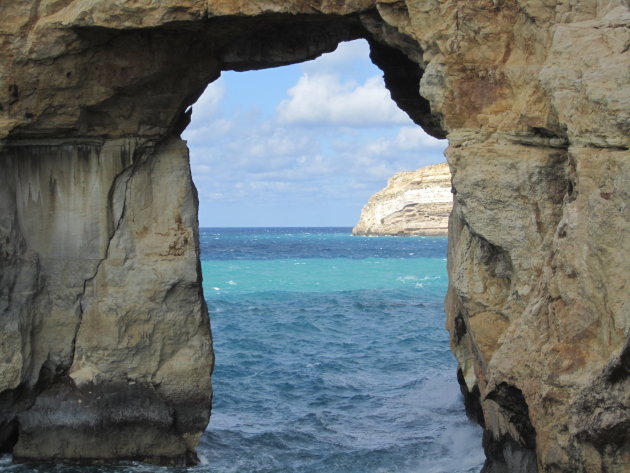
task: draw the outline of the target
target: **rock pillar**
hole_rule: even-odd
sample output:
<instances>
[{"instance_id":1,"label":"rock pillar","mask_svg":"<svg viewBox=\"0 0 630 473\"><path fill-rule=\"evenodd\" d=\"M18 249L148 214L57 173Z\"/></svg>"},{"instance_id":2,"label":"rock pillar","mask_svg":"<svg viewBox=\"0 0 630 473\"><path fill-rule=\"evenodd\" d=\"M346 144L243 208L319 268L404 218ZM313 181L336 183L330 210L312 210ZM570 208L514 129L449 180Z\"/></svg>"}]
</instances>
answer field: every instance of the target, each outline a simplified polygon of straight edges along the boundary
<instances>
[{"instance_id":1,"label":"rock pillar","mask_svg":"<svg viewBox=\"0 0 630 473\"><path fill-rule=\"evenodd\" d=\"M213 360L207 312L201 288L196 193L191 179L186 146L179 138L153 143L143 139L47 142L23 141L11 143L2 150L2 245L3 311L3 345L12 356L2 371L3 413L1 436L7 450L20 432L13 450L16 461L60 459L69 458L78 461L131 459L171 464L194 462L194 449L208 421L211 395L210 376Z\"/></svg>"}]
</instances>

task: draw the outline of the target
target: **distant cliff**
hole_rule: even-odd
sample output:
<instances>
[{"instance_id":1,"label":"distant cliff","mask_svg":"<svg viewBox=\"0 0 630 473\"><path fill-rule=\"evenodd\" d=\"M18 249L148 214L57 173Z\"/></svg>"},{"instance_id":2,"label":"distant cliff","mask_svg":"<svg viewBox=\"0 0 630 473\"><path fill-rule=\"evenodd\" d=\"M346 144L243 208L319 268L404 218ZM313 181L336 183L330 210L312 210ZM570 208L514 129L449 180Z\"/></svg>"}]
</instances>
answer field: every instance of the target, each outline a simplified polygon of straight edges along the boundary
<instances>
[{"instance_id":1,"label":"distant cliff","mask_svg":"<svg viewBox=\"0 0 630 473\"><path fill-rule=\"evenodd\" d=\"M425 167L418 170L398 173L391 178L385 188L373 195L363 208L359 222L353 229L353 235L447 235L448 227L448 218L453 205L451 190L451 176L447 162Z\"/></svg>"}]
</instances>

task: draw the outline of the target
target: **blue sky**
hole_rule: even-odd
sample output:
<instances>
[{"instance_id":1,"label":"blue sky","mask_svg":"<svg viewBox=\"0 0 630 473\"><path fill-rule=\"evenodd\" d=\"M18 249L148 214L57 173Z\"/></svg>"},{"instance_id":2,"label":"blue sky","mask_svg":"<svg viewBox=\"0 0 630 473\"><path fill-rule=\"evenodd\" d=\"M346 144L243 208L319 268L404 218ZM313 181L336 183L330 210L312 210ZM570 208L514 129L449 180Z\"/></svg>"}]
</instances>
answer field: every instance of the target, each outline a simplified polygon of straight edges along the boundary
<instances>
[{"instance_id":1,"label":"blue sky","mask_svg":"<svg viewBox=\"0 0 630 473\"><path fill-rule=\"evenodd\" d=\"M444 161L443 151L447 143L428 136L395 106L384 86L381 71L370 62L367 42L361 40L340 44L336 51L309 62L280 68L246 72L224 72L220 79L211 84L193 107L192 121L182 136L190 147L191 166L200 201L199 219L201 227L244 226L354 226L358 220L361 209L371 195L385 186L388 178L400 171L409 170Z\"/></svg>"}]
</instances>

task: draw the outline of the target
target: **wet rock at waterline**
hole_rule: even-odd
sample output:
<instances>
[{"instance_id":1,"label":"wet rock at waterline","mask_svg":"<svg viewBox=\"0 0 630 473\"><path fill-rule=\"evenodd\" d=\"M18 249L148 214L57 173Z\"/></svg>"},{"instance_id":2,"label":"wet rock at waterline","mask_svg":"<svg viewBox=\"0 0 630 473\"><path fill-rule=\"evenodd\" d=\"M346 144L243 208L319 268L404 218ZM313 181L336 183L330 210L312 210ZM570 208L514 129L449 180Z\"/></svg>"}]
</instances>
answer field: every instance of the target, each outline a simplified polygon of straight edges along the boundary
<instances>
[{"instance_id":1,"label":"wet rock at waterline","mask_svg":"<svg viewBox=\"0 0 630 473\"><path fill-rule=\"evenodd\" d=\"M629 8L626 1L427 1L423 0L320 2L289 1L125 2L46 0L39 2L6 2L0 9L0 196L0 443L20 459L116 460L130 457L168 464L194 461L194 448L208 418L210 405L211 344L198 267L196 204L185 146L177 137L189 120L188 108L221 70L249 70L306 60L333 49L341 41L365 37L396 103L433 136L449 138L447 156L453 176L454 209L450 224L450 288L446 303L447 321L466 393L478 400L477 416L486 428L487 471L624 472L630 464L628 346L630 329L629 246L630 171ZM53 443L69 426L81 432L71 445ZM120 404L140 396L149 403L117 414ZM47 415L53 404L62 406L67 416ZM131 440L122 448L112 439L115 433Z\"/></svg>"},{"instance_id":2,"label":"wet rock at waterline","mask_svg":"<svg viewBox=\"0 0 630 473\"><path fill-rule=\"evenodd\" d=\"M448 227L448 219L452 209L451 178L448 164L444 163L421 168L415 171L401 172L390 178L386 187L372 196L362 210L360 220L353 229L353 235L431 235L436 236L447 235Z\"/></svg>"}]
</instances>

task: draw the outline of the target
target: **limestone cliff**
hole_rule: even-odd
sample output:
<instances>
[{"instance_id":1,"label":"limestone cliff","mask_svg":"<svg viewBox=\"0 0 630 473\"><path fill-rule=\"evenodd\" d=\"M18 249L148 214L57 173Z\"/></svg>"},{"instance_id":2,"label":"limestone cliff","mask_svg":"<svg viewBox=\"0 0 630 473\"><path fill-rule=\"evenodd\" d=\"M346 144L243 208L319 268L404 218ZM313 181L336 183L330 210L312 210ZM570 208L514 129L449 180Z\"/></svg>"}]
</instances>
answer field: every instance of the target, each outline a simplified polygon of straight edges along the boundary
<instances>
[{"instance_id":1,"label":"limestone cliff","mask_svg":"<svg viewBox=\"0 0 630 473\"><path fill-rule=\"evenodd\" d=\"M372 196L362 210L359 221L351 232L356 235L425 235L430 236L447 235L448 227L448 218L452 209L451 178L448 164L444 163L425 167L415 171L403 172L398 173L389 179L386 187Z\"/></svg>"},{"instance_id":2,"label":"limestone cliff","mask_svg":"<svg viewBox=\"0 0 630 473\"><path fill-rule=\"evenodd\" d=\"M627 0L281 0L113 0L43 0L0 3L0 448L21 460L66 459L78 461L136 459L165 463L193 462L195 446L209 417L212 351L199 270L195 190L191 182L186 147L178 136L189 120L189 107L221 70L249 70L303 61L335 48L340 41L366 37L394 101L431 135L449 138L447 157L453 176L454 205L449 231L449 290L446 305L452 348L460 366L459 377L471 414L485 426L486 472L626 472L630 463L630 292L628 288L630 232L630 10Z\"/></svg>"},{"instance_id":3,"label":"limestone cliff","mask_svg":"<svg viewBox=\"0 0 630 473\"><path fill-rule=\"evenodd\" d=\"M0 180L1 228L10 235L2 247L2 369L0 373L3 443L17 441L12 451L16 460L68 458L84 461L125 458L164 463L183 463L194 459L194 449L209 417L212 355L207 312L201 292L197 239L197 204L189 170L187 149L180 141L165 141L152 148L133 139L120 138L106 141L53 143L23 142L11 144L3 150Z\"/></svg>"}]
</instances>

